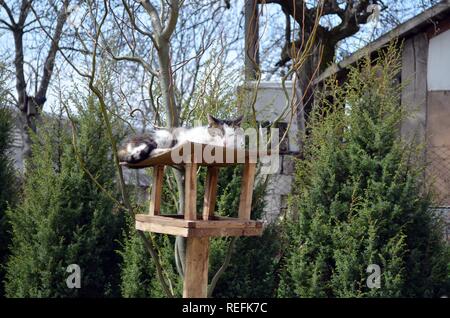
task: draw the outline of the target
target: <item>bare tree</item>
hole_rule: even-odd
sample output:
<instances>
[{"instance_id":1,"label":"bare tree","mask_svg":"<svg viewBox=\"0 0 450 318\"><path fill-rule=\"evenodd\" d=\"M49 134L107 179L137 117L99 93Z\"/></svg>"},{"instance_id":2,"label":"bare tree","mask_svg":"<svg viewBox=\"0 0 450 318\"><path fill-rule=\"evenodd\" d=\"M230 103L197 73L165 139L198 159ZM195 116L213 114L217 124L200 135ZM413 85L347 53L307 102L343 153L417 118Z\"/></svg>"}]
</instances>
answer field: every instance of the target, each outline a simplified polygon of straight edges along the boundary
<instances>
[{"instance_id":1,"label":"bare tree","mask_svg":"<svg viewBox=\"0 0 450 318\"><path fill-rule=\"evenodd\" d=\"M74 33L76 40L70 48L71 52L82 53L70 59L61 49L61 54L83 80L88 82L89 89L98 97L105 122L109 122L110 116L121 116L124 120L142 113L144 120L143 130L151 117L158 126L179 126L193 119L192 115L202 113L196 105L201 104L202 89L197 88L200 79L213 83L218 83L214 80L208 81L209 75L204 65L224 60L225 51L230 50L226 44L237 41L239 32L224 37L221 16L221 12L228 6L221 0L212 1L207 5L200 0L190 1L185 5L183 1L175 0L158 2L152 1L108 0L88 1L86 11L82 13L83 23L75 28ZM138 232L151 256L155 262L159 279L164 290L168 296L173 296L170 280L160 265L159 256L151 239L142 232ZM174 195L174 201L178 206L178 213L184 213L184 188L183 171L174 169L172 174L168 174ZM115 157L122 193L123 208L134 215L124 184L122 168ZM177 238L175 255L178 272L183 276L184 260L184 240ZM213 42L218 43L219 54L215 55L210 52L208 58L211 62L202 62L202 58ZM113 106L117 101L124 103L125 109ZM115 141L111 138L113 153L116 154ZM217 281L224 268L223 268L213 281ZM125 74L126 84L120 79ZM172 41L178 46L174 51ZM180 10L182 3L186 12ZM111 134L113 128L108 124ZM110 92L112 86L115 92ZM124 112L119 114L114 111Z\"/></svg>"},{"instance_id":2,"label":"bare tree","mask_svg":"<svg viewBox=\"0 0 450 318\"><path fill-rule=\"evenodd\" d=\"M367 23L376 20L379 24L377 30L370 30L370 37L365 32L365 38L372 39L409 17L437 2L436 0L420 0L406 1L384 0L314 0L310 1L302 0L253 0L262 6L275 4L279 6L286 17L285 30L284 35L280 30L280 41L272 41L281 47L281 56L275 67L283 67L305 49L304 40L312 36L311 32L315 27L315 21L319 18L319 23L314 40L315 44L303 66L295 72L299 82L299 88L304 95L302 102L306 116L311 109L314 86L310 84L314 79L314 74L318 75L335 60L338 49L347 39L354 38ZM354 50L356 42L351 42ZM295 21L293 28L291 21Z\"/></svg>"},{"instance_id":3,"label":"bare tree","mask_svg":"<svg viewBox=\"0 0 450 318\"><path fill-rule=\"evenodd\" d=\"M33 0L23 0L20 2L0 0L0 5L6 15L5 19L0 19L0 25L12 33L14 40L14 64L17 96L16 105L20 112L23 126L24 154L28 157L31 153L31 140L29 134L29 129L36 132L36 121L39 117L42 110L43 106L47 99L47 93L53 73L58 46L63 33L63 29L69 14L68 8L70 0L63 0L59 6L51 1L45 9L46 15L50 15L49 19L54 22L53 30L48 32L52 32L52 40L48 46L40 73L36 68L35 71L35 89L34 94L30 93L27 84L28 80L26 75L25 68L26 61L24 49L24 38L25 34L36 30L36 23L39 18L35 15L31 14L33 10Z\"/></svg>"}]
</instances>

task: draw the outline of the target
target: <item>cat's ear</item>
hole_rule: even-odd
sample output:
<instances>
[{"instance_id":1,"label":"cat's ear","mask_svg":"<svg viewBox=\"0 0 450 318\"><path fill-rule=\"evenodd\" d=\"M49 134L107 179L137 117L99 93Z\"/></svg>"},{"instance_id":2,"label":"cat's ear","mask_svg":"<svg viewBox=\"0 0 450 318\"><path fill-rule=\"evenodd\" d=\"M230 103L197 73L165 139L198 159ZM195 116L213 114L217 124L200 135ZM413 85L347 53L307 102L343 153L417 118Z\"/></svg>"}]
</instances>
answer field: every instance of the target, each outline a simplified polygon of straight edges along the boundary
<instances>
[{"instance_id":1,"label":"cat's ear","mask_svg":"<svg viewBox=\"0 0 450 318\"><path fill-rule=\"evenodd\" d=\"M244 116L242 115L237 118L231 121L233 126L240 127L242 123Z\"/></svg>"},{"instance_id":2,"label":"cat's ear","mask_svg":"<svg viewBox=\"0 0 450 318\"><path fill-rule=\"evenodd\" d=\"M221 125L221 121L210 114L207 114L208 122L208 126L211 127L219 127Z\"/></svg>"}]
</instances>

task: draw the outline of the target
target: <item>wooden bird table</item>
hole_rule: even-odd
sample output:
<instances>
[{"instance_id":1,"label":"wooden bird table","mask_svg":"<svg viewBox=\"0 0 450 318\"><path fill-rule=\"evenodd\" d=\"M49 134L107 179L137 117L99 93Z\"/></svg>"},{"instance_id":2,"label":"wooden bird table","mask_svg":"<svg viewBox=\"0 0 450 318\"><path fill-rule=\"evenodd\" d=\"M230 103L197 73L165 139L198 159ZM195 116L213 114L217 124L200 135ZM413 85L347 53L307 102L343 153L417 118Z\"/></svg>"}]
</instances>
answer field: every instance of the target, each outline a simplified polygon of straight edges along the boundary
<instances>
[{"instance_id":1,"label":"wooden bird table","mask_svg":"<svg viewBox=\"0 0 450 318\"><path fill-rule=\"evenodd\" d=\"M171 149L154 154L147 159L136 164L126 164L127 167L135 169L153 167L153 183L148 214L137 214L135 218L135 225L137 230L187 237L183 294L183 298L207 298L208 275L209 237L238 236L260 236L263 230L262 222L250 219L252 196L258 154L250 151L219 147L189 142ZM214 216L219 172L220 167L228 166L238 164L244 164L240 196L238 218ZM178 166L185 167L185 208L184 215L160 215L161 198L165 166ZM197 198L197 170L199 166L207 166L207 172L202 215L197 214L196 204Z\"/></svg>"}]
</instances>

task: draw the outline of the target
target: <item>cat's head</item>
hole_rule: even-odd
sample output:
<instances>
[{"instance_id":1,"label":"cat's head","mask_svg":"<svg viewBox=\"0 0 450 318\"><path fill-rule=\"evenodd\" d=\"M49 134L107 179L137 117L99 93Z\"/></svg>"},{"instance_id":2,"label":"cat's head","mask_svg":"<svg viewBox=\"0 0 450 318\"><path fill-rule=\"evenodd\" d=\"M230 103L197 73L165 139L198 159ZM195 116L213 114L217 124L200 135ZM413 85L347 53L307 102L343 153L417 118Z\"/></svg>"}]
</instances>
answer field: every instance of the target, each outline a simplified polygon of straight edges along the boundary
<instances>
[{"instance_id":1,"label":"cat's head","mask_svg":"<svg viewBox=\"0 0 450 318\"><path fill-rule=\"evenodd\" d=\"M220 138L223 142L223 146L228 147L232 147L243 148L245 145L245 137L243 131L241 127L243 116L238 116L240 117L231 120L219 119L209 114L208 115L208 132L212 137L216 138Z\"/></svg>"}]
</instances>

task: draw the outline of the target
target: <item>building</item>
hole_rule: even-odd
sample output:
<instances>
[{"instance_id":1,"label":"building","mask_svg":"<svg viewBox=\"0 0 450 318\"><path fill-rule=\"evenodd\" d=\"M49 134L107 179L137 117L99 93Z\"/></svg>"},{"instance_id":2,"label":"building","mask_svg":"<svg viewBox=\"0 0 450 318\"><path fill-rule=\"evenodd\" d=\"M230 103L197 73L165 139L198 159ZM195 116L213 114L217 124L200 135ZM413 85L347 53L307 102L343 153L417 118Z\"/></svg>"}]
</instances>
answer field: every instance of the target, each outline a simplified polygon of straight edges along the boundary
<instances>
[{"instance_id":1,"label":"building","mask_svg":"<svg viewBox=\"0 0 450 318\"><path fill-rule=\"evenodd\" d=\"M401 104L411 110L414 115L402 123L401 134L405 139L426 145L422 156L427 166L425 177L433 184L436 196L434 206L444 214L449 225L446 235L450 239L450 1L443 1L402 24L338 63L332 65L315 79L314 84L320 87L330 76L335 76L341 83L345 81L349 66L354 66L362 59L368 56L373 57L395 39L401 51L402 67L398 78L404 85L401 96ZM272 220L285 208L287 196L290 192L293 175L292 155L298 154L298 133L301 129L302 123L297 122L297 116L293 116L294 120L291 124L287 149L281 156L279 173L269 177L269 184L266 199L266 210L268 221ZM255 107L257 114L257 119L260 123L273 122L286 107L286 97L280 83L260 82ZM286 89L290 99L292 98L292 84L287 82ZM280 120L283 126L289 121L289 113Z\"/></svg>"},{"instance_id":2,"label":"building","mask_svg":"<svg viewBox=\"0 0 450 318\"><path fill-rule=\"evenodd\" d=\"M329 67L315 80L315 84L320 86L331 76L336 76L339 82L344 82L348 71L348 67L356 65L358 61L367 56L375 57L380 51L395 39L399 46L402 62L399 80L404 85L401 94L401 104L412 112L412 116L402 122L401 133L403 138L424 145L423 158L426 165L425 178L433 185L435 194L434 203L435 207L444 214L448 224L446 236L450 239L450 1L443 1L402 24L340 62Z\"/></svg>"}]
</instances>

